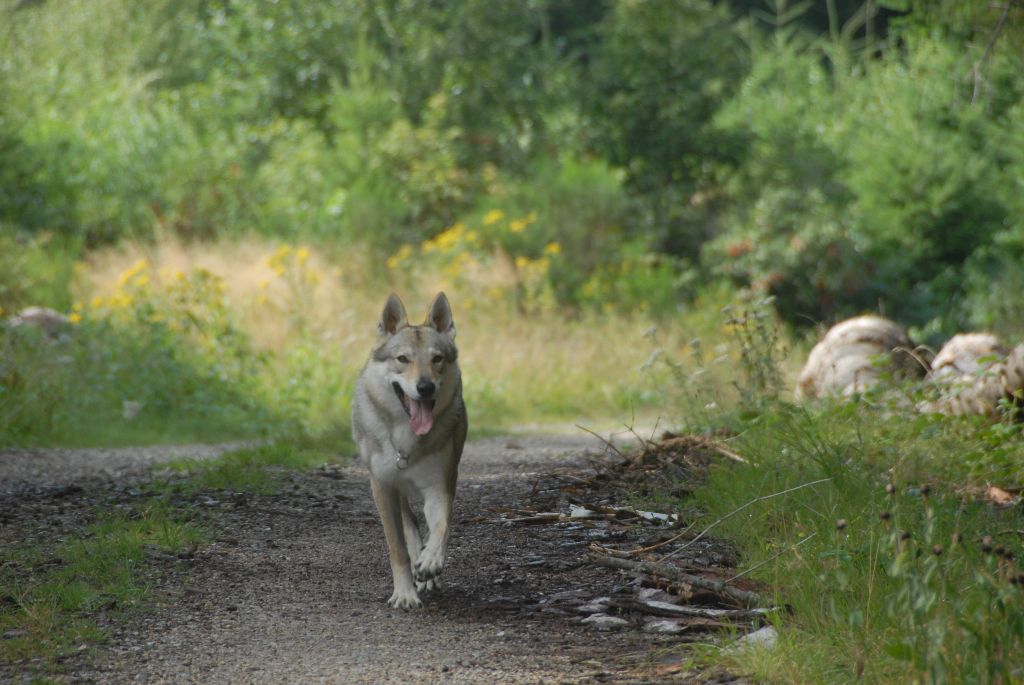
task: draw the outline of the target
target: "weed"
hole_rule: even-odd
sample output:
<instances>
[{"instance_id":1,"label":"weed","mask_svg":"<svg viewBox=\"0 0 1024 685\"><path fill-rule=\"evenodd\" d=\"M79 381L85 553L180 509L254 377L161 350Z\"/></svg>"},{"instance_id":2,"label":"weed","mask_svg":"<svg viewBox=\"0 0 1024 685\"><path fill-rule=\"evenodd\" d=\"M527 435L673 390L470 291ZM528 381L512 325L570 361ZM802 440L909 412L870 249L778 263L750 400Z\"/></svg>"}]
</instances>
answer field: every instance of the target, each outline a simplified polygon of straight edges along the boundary
<instances>
[{"instance_id":1,"label":"weed","mask_svg":"<svg viewBox=\"0 0 1024 685\"><path fill-rule=\"evenodd\" d=\"M767 681L793 678L802 682L1012 682L1021 677L1023 637L1020 618L1024 609L1014 558L1022 552L1018 538L1002 539L1003 556L981 550L979 540L998 531L1024 529L1024 514L1018 509L998 509L978 499L982 484L972 474L978 466L963 460L993 436L956 420L916 421L861 405L826 405L812 410L777 404L744 423L732 446L752 463L716 466L696 498L710 521L759 496L827 476L828 483L794 492L771 505L755 504L742 519L724 523L725 534L737 540L754 577L769 584L776 592L776 603L792 606L793 615L779 627L785 638L770 656L726 659L736 668L750 670ZM1011 484L1024 478L1019 466L1024 449L1015 436L1001 446L1018 464L1002 474Z\"/></svg>"},{"instance_id":2,"label":"weed","mask_svg":"<svg viewBox=\"0 0 1024 685\"><path fill-rule=\"evenodd\" d=\"M869 393L859 402L824 402L807 406L790 405L780 397L784 358L770 316L726 308L734 344L720 354L739 363L733 403L708 402L709 390L700 380L720 371L695 345L687 363L662 359L678 380L690 430L730 429L730 446L750 462L712 465L707 482L686 505L698 507L709 522L741 509L743 514L723 521L722 533L738 542L748 568L742 574L766 583L775 593L775 603L792 607L792 615L779 622L780 639L776 649L742 652L706 652L703 657L770 682L1017 682L1024 674L1024 598L1017 561L1023 546L1015 533L996 541L996 531L1024 531L1024 513L1018 508L998 508L980 499L992 481L1012 486L1024 481L1024 447L1019 424L910 413L919 398L906 391ZM765 503L766 493L788 493ZM810 488L796 487L826 479Z\"/></svg>"}]
</instances>

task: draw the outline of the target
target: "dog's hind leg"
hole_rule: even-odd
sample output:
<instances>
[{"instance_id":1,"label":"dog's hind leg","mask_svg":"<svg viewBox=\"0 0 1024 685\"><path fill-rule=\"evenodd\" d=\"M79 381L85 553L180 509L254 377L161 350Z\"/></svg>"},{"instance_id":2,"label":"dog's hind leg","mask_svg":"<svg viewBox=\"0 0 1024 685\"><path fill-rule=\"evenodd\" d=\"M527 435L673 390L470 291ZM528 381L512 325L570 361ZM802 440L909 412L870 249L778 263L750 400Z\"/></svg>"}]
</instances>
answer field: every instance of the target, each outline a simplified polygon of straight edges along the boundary
<instances>
[{"instance_id":1,"label":"dog's hind leg","mask_svg":"<svg viewBox=\"0 0 1024 685\"><path fill-rule=\"evenodd\" d=\"M421 607L422 603L419 598L414 584L411 563L404 530L402 497L394 490L381 485L376 478L371 477L372 493L380 515L389 551L389 559L393 575L394 591L388 602L391 607L406 609Z\"/></svg>"}]
</instances>

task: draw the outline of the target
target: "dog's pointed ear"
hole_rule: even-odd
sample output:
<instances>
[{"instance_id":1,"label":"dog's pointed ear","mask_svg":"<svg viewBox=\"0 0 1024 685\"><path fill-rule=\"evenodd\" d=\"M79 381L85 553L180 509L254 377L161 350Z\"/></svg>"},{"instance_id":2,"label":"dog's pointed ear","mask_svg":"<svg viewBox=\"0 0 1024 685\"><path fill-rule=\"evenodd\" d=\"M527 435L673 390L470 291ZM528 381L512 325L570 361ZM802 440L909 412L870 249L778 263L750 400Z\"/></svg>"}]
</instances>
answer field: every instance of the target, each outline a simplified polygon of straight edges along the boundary
<instances>
[{"instance_id":1,"label":"dog's pointed ear","mask_svg":"<svg viewBox=\"0 0 1024 685\"><path fill-rule=\"evenodd\" d=\"M425 324L434 328L439 332L448 336L454 340L456 331L449 302L445 294L441 291L435 298L430 308Z\"/></svg>"},{"instance_id":2,"label":"dog's pointed ear","mask_svg":"<svg viewBox=\"0 0 1024 685\"><path fill-rule=\"evenodd\" d=\"M408 324L407 314L404 306L398 297L392 293L389 297L381 315L378 325L378 336L383 337L392 335L402 328L406 327Z\"/></svg>"}]
</instances>

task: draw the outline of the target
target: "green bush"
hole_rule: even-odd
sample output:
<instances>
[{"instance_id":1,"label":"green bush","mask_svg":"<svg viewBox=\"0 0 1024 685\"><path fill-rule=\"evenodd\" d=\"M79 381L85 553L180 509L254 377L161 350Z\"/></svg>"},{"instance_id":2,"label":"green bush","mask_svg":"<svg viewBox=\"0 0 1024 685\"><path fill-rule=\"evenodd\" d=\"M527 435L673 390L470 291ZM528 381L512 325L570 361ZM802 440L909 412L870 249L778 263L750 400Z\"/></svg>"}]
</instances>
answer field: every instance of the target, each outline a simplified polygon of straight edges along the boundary
<instances>
[{"instance_id":1,"label":"green bush","mask_svg":"<svg viewBox=\"0 0 1024 685\"><path fill-rule=\"evenodd\" d=\"M705 248L705 259L738 281L776 294L781 314L796 325L843 317L881 306L887 315L936 333L949 333L985 319L971 314L963 302L980 297L979 285L990 261L982 257L1000 240L1014 243L1013 199L1019 182L1008 160L1020 154L1024 139L1009 140L1007 122L988 119L982 103L970 104L961 82L947 76L968 68L962 54L949 42L922 39L911 44L906 52L890 51L871 64L853 60L837 46L830 47L831 71L822 63L814 44L798 40L759 47L748 79L716 119L717 125L746 143L743 161L722 174L729 209L723 216L724 233ZM1003 149L999 155L989 153L998 140ZM967 272L973 262L976 274L972 280Z\"/></svg>"},{"instance_id":2,"label":"green bush","mask_svg":"<svg viewBox=\"0 0 1024 685\"><path fill-rule=\"evenodd\" d=\"M99 298L71 315L71 331L53 340L36 327L0 330L0 443L8 445L44 443L92 444L261 436L288 427L258 383L265 361L252 350L222 295L223 283L204 270L182 275L157 288L144 262L125 274L121 287L108 298Z\"/></svg>"}]
</instances>

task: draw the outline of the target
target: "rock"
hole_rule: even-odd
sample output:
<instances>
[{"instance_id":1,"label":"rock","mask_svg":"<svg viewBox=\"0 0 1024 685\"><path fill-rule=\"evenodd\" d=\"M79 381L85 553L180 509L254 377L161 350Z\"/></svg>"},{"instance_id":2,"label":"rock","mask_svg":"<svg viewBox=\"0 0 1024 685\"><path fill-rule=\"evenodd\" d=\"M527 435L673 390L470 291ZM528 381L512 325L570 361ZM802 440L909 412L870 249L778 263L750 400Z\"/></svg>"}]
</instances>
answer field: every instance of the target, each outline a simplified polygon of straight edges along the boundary
<instances>
[{"instance_id":1,"label":"rock","mask_svg":"<svg viewBox=\"0 0 1024 685\"><path fill-rule=\"evenodd\" d=\"M625 619L614 617L601 613L596 613L582 620L580 623L590 625L600 631L606 631L619 630L628 626L629 622Z\"/></svg>"},{"instance_id":2,"label":"rock","mask_svg":"<svg viewBox=\"0 0 1024 685\"><path fill-rule=\"evenodd\" d=\"M778 640L778 635L773 626L767 626L736 639L734 646L735 650L740 651L750 649L770 649L774 648Z\"/></svg>"},{"instance_id":3,"label":"rock","mask_svg":"<svg viewBox=\"0 0 1024 685\"><path fill-rule=\"evenodd\" d=\"M19 313L8 318L4 323L9 330L25 329L35 327L39 329L50 339L56 339L70 330L70 321L66 316L50 308L33 306L23 309Z\"/></svg>"},{"instance_id":4,"label":"rock","mask_svg":"<svg viewBox=\"0 0 1024 685\"><path fill-rule=\"evenodd\" d=\"M122 405L122 417L129 422L135 419L144 407L145 403L140 401L123 400Z\"/></svg>"},{"instance_id":5,"label":"rock","mask_svg":"<svg viewBox=\"0 0 1024 685\"><path fill-rule=\"evenodd\" d=\"M606 611L611 597L600 597L593 599L589 602L578 607L576 610L581 613L592 614L600 613Z\"/></svg>"},{"instance_id":6,"label":"rock","mask_svg":"<svg viewBox=\"0 0 1024 685\"><path fill-rule=\"evenodd\" d=\"M667 619L653 619L646 622L643 627L644 632L664 634L678 634L687 630L687 626L685 622L679 620Z\"/></svg>"},{"instance_id":7,"label":"rock","mask_svg":"<svg viewBox=\"0 0 1024 685\"><path fill-rule=\"evenodd\" d=\"M597 518L603 515L584 506L571 505L570 510L570 519L582 519Z\"/></svg>"},{"instance_id":8,"label":"rock","mask_svg":"<svg viewBox=\"0 0 1024 685\"><path fill-rule=\"evenodd\" d=\"M655 601L673 604L678 604L682 599L680 596L666 592L658 588L640 588L636 594L638 600L645 601Z\"/></svg>"},{"instance_id":9,"label":"rock","mask_svg":"<svg viewBox=\"0 0 1024 685\"><path fill-rule=\"evenodd\" d=\"M867 390L877 384L885 374L895 377L922 377L928 369L914 352L914 345L902 327L890 320L878 316L868 315L846 320L832 327L818 344L813 348L799 377L796 394L799 399L809 399L832 396L847 396Z\"/></svg>"}]
</instances>

